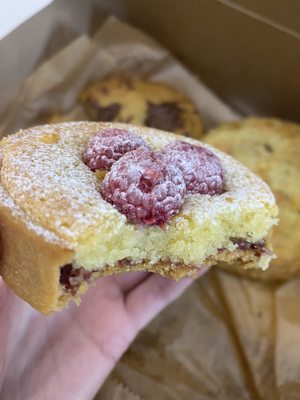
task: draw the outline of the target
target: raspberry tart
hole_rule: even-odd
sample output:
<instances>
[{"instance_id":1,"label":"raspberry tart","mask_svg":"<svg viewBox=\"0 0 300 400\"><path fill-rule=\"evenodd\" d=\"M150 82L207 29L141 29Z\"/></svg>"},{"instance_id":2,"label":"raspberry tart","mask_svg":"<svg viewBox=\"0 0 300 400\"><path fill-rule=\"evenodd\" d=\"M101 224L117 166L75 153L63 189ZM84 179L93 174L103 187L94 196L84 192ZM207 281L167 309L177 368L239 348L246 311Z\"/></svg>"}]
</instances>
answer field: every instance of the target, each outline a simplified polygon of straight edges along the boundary
<instances>
[{"instance_id":1,"label":"raspberry tart","mask_svg":"<svg viewBox=\"0 0 300 400\"><path fill-rule=\"evenodd\" d=\"M189 138L157 130L122 124L86 122L68 122L59 124L46 125L20 131L3 139L0 144L0 219L1 249L0 274L14 292L38 310L46 314L62 309L70 300L79 301L79 296L96 277L124 272L146 270L177 279L196 275L200 268L221 262L228 263L239 261L245 266L266 269L273 256L268 240L270 230L277 221L277 207L272 192L263 181L235 160L210 146Z\"/></svg>"}]
</instances>

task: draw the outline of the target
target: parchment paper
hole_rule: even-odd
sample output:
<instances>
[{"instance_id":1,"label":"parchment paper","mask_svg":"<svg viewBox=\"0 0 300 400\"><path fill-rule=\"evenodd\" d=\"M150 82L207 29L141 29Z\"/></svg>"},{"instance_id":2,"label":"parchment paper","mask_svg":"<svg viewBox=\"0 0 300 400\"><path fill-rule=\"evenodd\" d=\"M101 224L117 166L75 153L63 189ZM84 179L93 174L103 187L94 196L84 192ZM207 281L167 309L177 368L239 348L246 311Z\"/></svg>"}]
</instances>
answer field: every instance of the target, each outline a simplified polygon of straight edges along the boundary
<instances>
[{"instance_id":1,"label":"parchment paper","mask_svg":"<svg viewBox=\"0 0 300 400\"><path fill-rule=\"evenodd\" d=\"M97 399L109 400L222 399L300 399L300 278L279 286L251 281L212 269L208 274L194 283L186 293L157 317L138 337L124 356L97 395ZM90 81L114 72L127 71L152 80L169 83L184 92L194 101L204 118L206 129L222 121L235 119L239 117L152 39L114 18L109 18L94 38L81 37L40 67L22 85L8 93L0 94L0 131L2 135L43 121L45 113L56 111L69 114L76 118L84 117L77 100L80 90Z\"/></svg>"}]
</instances>

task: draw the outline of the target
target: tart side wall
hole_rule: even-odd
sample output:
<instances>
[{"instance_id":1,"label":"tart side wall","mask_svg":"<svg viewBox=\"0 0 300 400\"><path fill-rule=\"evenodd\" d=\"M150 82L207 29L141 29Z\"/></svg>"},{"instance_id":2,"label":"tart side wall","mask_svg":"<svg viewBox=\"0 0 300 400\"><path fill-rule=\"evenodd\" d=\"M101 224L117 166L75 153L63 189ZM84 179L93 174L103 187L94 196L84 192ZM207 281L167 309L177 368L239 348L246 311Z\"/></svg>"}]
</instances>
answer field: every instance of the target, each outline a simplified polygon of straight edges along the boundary
<instances>
[{"instance_id":1,"label":"tart side wall","mask_svg":"<svg viewBox=\"0 0 300 400\"><path fill-rule=\"evenodd\" d=\"M46 315L55 310L60 308L64 305L59 303L59 299L61 295L61 290L59 284L60 266L70 263L73 258L73 251L61 247L57 244L46 242L43 237L28 229L26 225L11 214L10 210L4 207L0 207L0 221L1 251L0 274L7 285L19 296L39 311Z\"/></svg>"}]
</instances>

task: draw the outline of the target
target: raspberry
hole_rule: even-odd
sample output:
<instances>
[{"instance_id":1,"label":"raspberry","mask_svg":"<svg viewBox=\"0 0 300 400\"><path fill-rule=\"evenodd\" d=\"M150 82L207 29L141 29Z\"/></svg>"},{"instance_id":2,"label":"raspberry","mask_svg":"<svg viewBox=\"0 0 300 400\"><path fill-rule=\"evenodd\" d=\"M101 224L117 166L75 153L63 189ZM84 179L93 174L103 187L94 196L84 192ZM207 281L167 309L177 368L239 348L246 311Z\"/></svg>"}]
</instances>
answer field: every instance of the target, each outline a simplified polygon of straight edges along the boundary
<instances>
[{"instance_id":1,"label":"raspberry","mask_svg":"<svg viewBox=\"0 0 300 400\"><path fill-rule=\"evenodd\" d=\"M128 222L136 224L157 225L163 227L166 222L173 216L178 213L183 203L186 190L186 186L180 170L176 165L168 164L161 153L155 153L145 147L141 147L136 150L127 153L118 161L112 166L111 171L107 173L103 181L102 192L103 198L107 201L115 205L116 208L127 217Z\"/></svg>"},{"instance_id":2,"label":"raspberry","mask_svg":"<svg viewBox=\"0 0 300 400\"><path fill-rule=\"evenodd\" d=\"M142 146L147 146L143 139L138 136L123 129L115 129L107 128L96 133L89 141L83 155L85 164L93 171L98 170L109 170L114 163L116 161L129 151L134 150Z\"/></svg>"},{"instance_id":3,"label":"raspberry","mask_svg":"<svg viewBox=\"0 0 300 400\"><path fill-rule=\"evenodd\" d=\"M183 175L186 185L187 193L198 194L204 194L215 195L223 193L224 189L224 181L223 170L219 160L212 152L205 148L197 145L193 145L182 141L175 141L164 148L164 153L168 162L177 165L180 169Z\"/></svg>"}]
</instances>

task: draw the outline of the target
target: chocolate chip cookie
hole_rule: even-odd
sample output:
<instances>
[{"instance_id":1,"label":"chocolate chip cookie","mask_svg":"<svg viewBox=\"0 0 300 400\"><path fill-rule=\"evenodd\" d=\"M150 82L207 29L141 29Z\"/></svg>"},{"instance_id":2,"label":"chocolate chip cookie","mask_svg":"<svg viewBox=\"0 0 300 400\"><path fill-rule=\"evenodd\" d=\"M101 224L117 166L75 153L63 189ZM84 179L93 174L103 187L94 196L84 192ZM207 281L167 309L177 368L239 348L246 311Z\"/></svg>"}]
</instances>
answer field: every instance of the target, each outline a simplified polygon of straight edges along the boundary
<instances>
[{"instance_id":1,"label":"chocolate chip cookie","mask_svg":"<svg viewBox=\"0 0 300 400\"><path fill-rule=\"evenodd\" d=\"M201 119L194 105L186 96L174 89L164 84L146 81L141 79L125 76L112 76L100 81L96 82L92 84L81 93L80 99L87 112L93 120L106 122L113 121L151 127L162 130L181 134L195 138L201 138L203 131L203 127Z\"/></svg>"},{"instance_id":2,"label":"chocolate chip cookie","mask_svg":"<svg viewBox=\"0 0 300 400\"><path fill-rule=\"evenodd\" d=\"M266 280L285 280L300 272L300 159L299 155L300 147L300 125L281 121L276 119L266 119L250 118L243 121L224 124L208 133L204 140L208 143L231 155L244 164L268 183L276 197L280 212L279 216L280 222L274 229L272 240L275 254L277 254L277 258L273 260L269 269L265 271L253 270L243 270L237 267L226 266L226 269L251 277Z\"/></svg>"}]
</instances>

